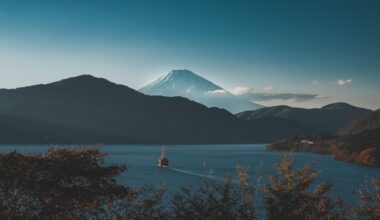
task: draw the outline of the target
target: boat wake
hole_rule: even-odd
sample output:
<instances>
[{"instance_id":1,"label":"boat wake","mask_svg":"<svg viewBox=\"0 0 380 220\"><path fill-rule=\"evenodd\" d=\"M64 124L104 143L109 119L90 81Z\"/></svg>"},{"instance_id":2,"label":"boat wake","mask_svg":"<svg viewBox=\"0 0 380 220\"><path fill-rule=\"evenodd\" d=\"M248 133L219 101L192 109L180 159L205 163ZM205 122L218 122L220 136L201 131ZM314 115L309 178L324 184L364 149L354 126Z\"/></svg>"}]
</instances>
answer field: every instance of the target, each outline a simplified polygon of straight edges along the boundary
<instances>
[{"instance_id":1,"label":"boat wake","mask_svg":"<svg viewBox=\"0 0 380 220\"><path fill-rule=\"evenodd\" d=\"M213 175L205 174L198 173L190 171L169 167L169 170L176 171L174 172L179 172L185 174L199 177L206 178L214 180L223 181L223 178L218 177Z\"/></svg>"}]
</instances>

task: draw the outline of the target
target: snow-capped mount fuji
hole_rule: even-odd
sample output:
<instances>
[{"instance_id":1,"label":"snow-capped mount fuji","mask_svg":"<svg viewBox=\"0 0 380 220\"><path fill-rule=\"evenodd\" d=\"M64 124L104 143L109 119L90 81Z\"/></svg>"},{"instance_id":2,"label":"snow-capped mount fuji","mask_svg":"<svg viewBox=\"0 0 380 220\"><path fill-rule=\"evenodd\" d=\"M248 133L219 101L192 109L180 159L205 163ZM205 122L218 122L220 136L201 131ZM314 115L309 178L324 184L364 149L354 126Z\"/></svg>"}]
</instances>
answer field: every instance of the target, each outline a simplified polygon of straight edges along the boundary
<instances>
[{"instance_id":1,"label":"snow-capped mount fuji","mask_svg":"<svg viewBox=\"0 0 380 220\"><path fill-rule=\"evenodd\" d=\"M200 103L209 107L214 107L223 108L233 113L236 113L247 110L253 110L263 107L248 100L235 95L229 92L225 89L198 75L188 70L172 70L167 75L163 76L142 88L139 91L145 94L151 95L170 96L168 97L181 96Z\"/></svg>"},{"instance_id":2,"label":"snow-capped mount fuji","mask_svg":"<svg viewBox=\"0 0 380 220\"><path fill-rule=\"evenodd\" d=\"M169 96L173 96L173 93L180 93L199 92L203 93L211 91L220 90L224 89L218 86L206 79L188 70L171 70L168 74L161 77L155 81L142 88L142 89L139 91L157 95Z\"/></svg>"}]
</instances>

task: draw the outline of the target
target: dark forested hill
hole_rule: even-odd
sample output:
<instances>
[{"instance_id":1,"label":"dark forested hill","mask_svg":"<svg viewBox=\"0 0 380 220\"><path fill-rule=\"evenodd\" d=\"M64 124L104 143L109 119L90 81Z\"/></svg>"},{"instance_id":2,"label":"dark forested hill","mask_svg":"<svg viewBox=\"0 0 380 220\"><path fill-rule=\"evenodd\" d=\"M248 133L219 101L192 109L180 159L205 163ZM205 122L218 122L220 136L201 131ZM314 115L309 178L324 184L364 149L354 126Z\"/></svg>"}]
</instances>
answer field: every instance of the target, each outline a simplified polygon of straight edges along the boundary
<instances>
[{"instance_id":1,"label":"dark forested hill","mask_svg":"<svg viewBox=\"0 0 380 220\"><path fill-rule=\"evenodd\" d=\"M364 115L360 117L356 118L347 124L342 128L340 130L339 134L342 135L351 135L358 134L364 131L373 129L380 128L380 112L378 109L377 111L371 112Z\"/></svg>"},{"instance_id":2,"label":"dark forested hill","mask_svg":"<svg viewBox=\"0 0 380 220\"><path fill-rule=\"evenodd\" d=\"M341 129L339 135L319 136L303 136L295 137L279 141L267 146L269 150L301 151L312 152L326 154L330 154L334 156L334 158L363 165L380 166L380 112L378 111L368 113L353 120Z\"/></svg>"},{"instance_id":3,"label":"dark forested hill","mask_svg":"<svg viewBox=\"0 0 380 220\"><path fill-rule=\"evenodd\" d=\"M293 120L268 118L250 121L238 119L227 111L215 108L209 108L185 98L177 97L166 97L145 95L130 88L88 75L75 77L44 85L38 85L14 89L0 89L0 143L92 143L96 142L109 143L180 143L184 144L197 143L258 143L268 142L298 134L312 133L310 129Z\"/></svg>"},{"instance_id":4,"label":"dark forested hill","mask_svg":"<svg viewBox=\"0 0 380 220\"><path fill-rule=\"evenodd\" d=\"M267 107L256 110L243 112L237 114L237 117L248 120L253 120L261 118L271 117L280 118L291 119L312 128L320 133L337 133L342 126L349 122L353 119L357 117L366 114L372 111L367 109L357 107L344 103L332 103L334 104L327 105L321 108L307 109L299 108L295 108L287 106L281 106Z\"/></svg>"}]
</instances>

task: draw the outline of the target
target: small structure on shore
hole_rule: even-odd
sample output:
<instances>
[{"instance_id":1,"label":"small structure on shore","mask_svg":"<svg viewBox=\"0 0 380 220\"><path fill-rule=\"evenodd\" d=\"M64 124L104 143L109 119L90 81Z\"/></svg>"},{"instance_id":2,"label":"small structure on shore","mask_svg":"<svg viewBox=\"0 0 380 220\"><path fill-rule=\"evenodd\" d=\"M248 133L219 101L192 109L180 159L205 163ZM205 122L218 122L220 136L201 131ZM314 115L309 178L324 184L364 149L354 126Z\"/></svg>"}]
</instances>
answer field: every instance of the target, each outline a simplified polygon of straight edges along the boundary
<instances>
[{"instance_id":1,"label":"small structure on shore","mask_svg":"<svg viewBox=\"0 0 380 220\"><path fill-rule=\"evenodd\" d=\"M302 140L301 141L302 144L307 144L311 145L314 144L314 141L306 139Z\"/></svg>"}]
</instances>

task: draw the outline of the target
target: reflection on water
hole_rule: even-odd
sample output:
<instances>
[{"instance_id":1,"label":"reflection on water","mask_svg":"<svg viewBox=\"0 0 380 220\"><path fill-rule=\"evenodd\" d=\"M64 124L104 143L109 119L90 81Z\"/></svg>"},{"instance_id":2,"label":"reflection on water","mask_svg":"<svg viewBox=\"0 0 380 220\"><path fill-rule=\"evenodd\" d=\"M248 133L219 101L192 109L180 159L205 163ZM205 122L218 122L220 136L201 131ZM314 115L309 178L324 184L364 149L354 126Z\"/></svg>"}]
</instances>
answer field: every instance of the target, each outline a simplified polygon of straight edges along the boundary
<instances>
[{"instance_id":1,"label":"reflection on water","mask_svg":"<svg viewBox=\"0 0 380 220\"><path fill-rule=\"evenodd\" d=\"M223 181L223 178L221 177L214 176L209 172L210 173L205 173L201 174L202 173L197 173L193 172L180 169L175 169L177 168L169 167L171 168L167 168L173 171L182 173L190 175L199 177L206 178L214 180Z\"/></svg>"},{"instance_id":2,"label":"reflection on water","mask_svg":"<svg viewBox=\"0 0 380 220\"><path fill-rule=\"evenodd\" d=\"M177 191L183 186L196 186L202 183L202 178L207 175L210 178L217 180L222 180L224 176L234 177L236 173L235 171L237 164L247 168L249 173L253 178L257 172L263 177L261 183L265 185L266 175L274 173L273 164L279 162L282 153L276 152L267 152L264 145L193 145L167 146L167 152L170 162L171 167L168 169L156 167L157 161L161 152L161 146L143 145L111 145L100 148L109 154L105 163L111 163L126 164L128 168L127 172L123 173L118 180L122 183L134 187L140 187L146 184L156 186L165 186L171 194ZM329 155L320 155L308 153L296 153L296 162L295 166L299 167L309 161L313 161L315 169L319 171L320 175L317 179L318 182L327 181L334 184L334 194L342 197L349 201L353 199L352 192L360 185L364 184L365 178L374 176L380 179L380 168L367 167L334 160ZM29 145L27 146L5 145L0 145L0 151L11 151L16 150L24 152L35 153L43 152L48 148L44 146Z\"/></svg>"}]
</instances>

